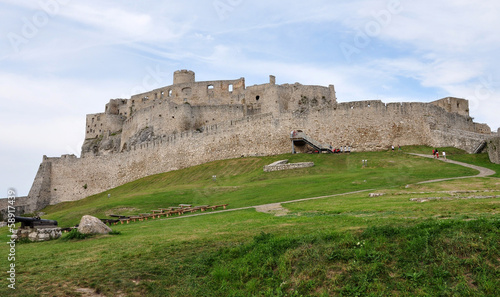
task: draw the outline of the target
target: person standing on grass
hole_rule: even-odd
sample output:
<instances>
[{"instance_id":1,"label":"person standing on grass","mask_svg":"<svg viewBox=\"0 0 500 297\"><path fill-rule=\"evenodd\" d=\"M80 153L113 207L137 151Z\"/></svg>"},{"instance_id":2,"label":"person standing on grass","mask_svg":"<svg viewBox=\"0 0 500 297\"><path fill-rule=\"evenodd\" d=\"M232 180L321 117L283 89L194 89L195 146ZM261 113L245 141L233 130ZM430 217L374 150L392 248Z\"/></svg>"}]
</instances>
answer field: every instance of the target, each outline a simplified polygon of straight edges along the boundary
<instances>
[{"instance_id":1,"label":"person standing on grass","mask_svg":"<svg viewBox=\"0 0 500 297\"><path fill-rule=\"evenodd\" d=\"M442 155L445 161L446 159L446 154L443 150Z\"/></svg>"},{"instance_id":2,"label":"person standing on grass","mask_svg":"<svg viewBox=\"0 0 500 297\"><path fill-rule=\"evenodd\" d=\"M432 153L435 159L436 150L434 149L433 148Z\"/></svg>"},{"instance_id":3,"label":"person standing on grass","mask_svg":"<svg viewBox=\"0 0 500 297\"><path fill-rule=\"evenodd\" d=\"M436 149L436 158L439 159L439 153Z\"/></svg>"}]
</instances>

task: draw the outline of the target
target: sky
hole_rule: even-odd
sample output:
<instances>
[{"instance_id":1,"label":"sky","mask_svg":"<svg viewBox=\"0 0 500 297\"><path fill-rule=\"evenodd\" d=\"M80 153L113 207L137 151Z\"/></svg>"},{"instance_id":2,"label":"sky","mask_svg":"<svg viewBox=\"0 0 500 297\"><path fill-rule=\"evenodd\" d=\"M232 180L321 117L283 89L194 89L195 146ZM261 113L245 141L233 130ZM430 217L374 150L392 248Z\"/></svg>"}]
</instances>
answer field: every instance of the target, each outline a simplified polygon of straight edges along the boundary
<instances>
[{"instance_id":1,"label":"sky","mask_svg":"<svg viewBox=\"0 0 500 297\"><path fill-rule=\"evenodd\" d=\"M476 122L487 123L495 132L500 126L500 34L496 31L500 26L500 1L488 0L479 1L451 0L434 1L382 0L356 0L342 1L320 0L301 1L221 0L146 1L0 0L0 197L7 197L8 189L15 189L18 196L27 196L43 156L55 157L65 154L79 155L85 132L85 115L102 112L109 99L122 98L172 84L173 72L180 69L195 70L197 81L246 78L246 86L267 83L270 75L275 75L278 84L299 82L306 85L335 85L338 101L379 100L386 102L428 102L450 96L468 99L470 103L470 114Z\"/></svg>"}]
</instances>

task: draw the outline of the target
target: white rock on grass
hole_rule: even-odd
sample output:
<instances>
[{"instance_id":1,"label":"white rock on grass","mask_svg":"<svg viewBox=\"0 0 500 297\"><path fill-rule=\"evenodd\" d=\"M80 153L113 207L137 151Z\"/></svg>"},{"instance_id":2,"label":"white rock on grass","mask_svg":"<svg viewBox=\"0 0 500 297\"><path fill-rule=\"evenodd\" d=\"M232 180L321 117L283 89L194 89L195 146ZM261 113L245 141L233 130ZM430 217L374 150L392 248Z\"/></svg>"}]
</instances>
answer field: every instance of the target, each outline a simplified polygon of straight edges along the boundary
<instances>
[{"instance_id":1,"label":"white rock on grass","mask_svg":"<svg viewBox=\"0 0 500 297\"><path fill-rule=\"evenodd\" d=\"M79 232L83 234L107 234L112 231L112 230L99 219L95 217L88 215L84 215L86 216L83 216L80 222L78 229Z\"/></svg>"}]
</instances>

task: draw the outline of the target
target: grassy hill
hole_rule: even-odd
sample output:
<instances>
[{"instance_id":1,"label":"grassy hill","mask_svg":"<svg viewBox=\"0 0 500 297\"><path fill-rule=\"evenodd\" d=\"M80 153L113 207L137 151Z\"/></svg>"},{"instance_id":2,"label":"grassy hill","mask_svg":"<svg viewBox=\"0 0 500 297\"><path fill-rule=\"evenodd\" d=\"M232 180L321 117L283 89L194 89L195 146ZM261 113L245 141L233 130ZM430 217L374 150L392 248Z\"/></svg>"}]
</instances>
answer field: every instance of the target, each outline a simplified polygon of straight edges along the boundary
<instances>
[{"instance_id":1,"label":"grassy hill","mask_svg":"<svg viewBox=\"0 0 500 297\"><path fill-rule=\"evenodd\" d=\"M113 226L119 235L96 236L82 240L59 240L16 245L16 291L8 290L5 278L0 278L0 295L35 296L87 296L88 291L109 296L264 296L430 296L496 296L500 295L499 251L500 235L499 204L500 182L498 178L473 178L444 182L416 185L420 181L441 178L476 175L477 171L460 166L396 152L371 152L346 155L289 155L235 159L210 163L186 169L148 177L79 201L64 203L46 208L44 218L58 220L61 227L77 224L82 215L89 214L102 218L112 214L136 214L183 203L198 205L229 204L230 209L329 195L322 199L282 204L286 212L257 212L254 208L194 217L153 220ZM268 173L262 171L263 166L281 159L288 159L292 162L314 161L313 168ZM500 166L488 163L485 155L467 155L457 150L446 148L448 157L489 167L500 172ZM407 147L403 151L428 152L426 147ZM0 257L1 268L9 264L6 257ZM7 246L0 246L0 253L8 255ZM368 160L368 167L362 167L362 160ZM378 197L370 197L368 193L380 193ZM5 236L8 230L0 230L0 235Z\"/></svg>"}]
</instances>

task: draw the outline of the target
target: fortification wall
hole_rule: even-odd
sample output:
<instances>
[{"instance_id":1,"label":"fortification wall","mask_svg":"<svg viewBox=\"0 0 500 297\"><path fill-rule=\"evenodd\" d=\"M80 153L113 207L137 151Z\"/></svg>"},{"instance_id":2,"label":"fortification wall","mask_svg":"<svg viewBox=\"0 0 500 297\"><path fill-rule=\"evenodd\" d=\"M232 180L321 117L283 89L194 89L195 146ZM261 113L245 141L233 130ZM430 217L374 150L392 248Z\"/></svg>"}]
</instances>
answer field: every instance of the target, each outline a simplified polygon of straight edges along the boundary
<instances>
[{"instance_id":1,"label":"fortification wall","mask_svg":"<svg viewBox=\"0 0 500 297\"><path fill-rule=\"evenodd\" d=\"M16 197L13 205L9 204L9 199L6 198L0 199L0 222L3 222L8 219L9 213L12 213L12 208L9 212L9 206L14 208L14 214L17 216L35 211L32 206L33 202L33 199L31 199L27 196Z\"/></svg>"},{"instance_id":2,"label":"fortification wall","mask_svg":"<svg viewBox=\"0 0 500 297\"><path fill-rule=\"evenodd\" d=\"M86 116L86 130L85 139L90 139L100 137L109 133L113 133L122 130L123 123L126 117L119 115L103 113L99 113L97 114L90 114Z\"/></svg>"},{"instance_id":3,"label":"fortification wall","mask_svg":"<svg viewBox=\"0 0 500 297\"><path fill-rule=\"evenodd\" d=\"M432 139L431 146L438 147L454 147L462 149L469 153L473 153L476 148L483 142L487 140L492 136L489 135L476 133L453 129L448 129L446 130L433 130L431 133Z\"/></svg>"},{"instance_id":4,"label":"fortification wall","mask_svg":"<svg viewBox=\"0 0 500 297\"><path fill-rule=\"evenodd\" d=\"M222 80L197 82L175 83L172 85L153 90L149 92L139 94L132 96L129 103L129 107L133 107L135 111L149 106L156 101L166 101L177 104L188 103L195 105L206 105L229 104L238 103L244 97L245 89L245 79L241 78L236 80Z\"/></svg>"},{"instance_id":5,"label":"fortification wall","mask_svg":"<svg viewBox=\"0 0 500 297\"><path fill-rule=\"evenodd\" d=\"M173 134L139 144L127 147L122 153L105 156L88 156L80 159L71 157L59 158L49 158L44 162L50 162L52 167L50 194L51 204L80 199L146 176L201 164L211 161L246 156L271 155L286 153L291 151L289 132L295 129L301 129L318 141L331 144L335 147L350 145L354 151L377 150L387 149L392 145L409 145L424 144L440 146L456 145L457 135L446 132L430 130L431 123L446 127L459 119L442 111L439 107L422 103L395 103L385 104L379 101L361 101L338 104L334 107L300 113L290 111L277 117L270 113L244 117L238 120L229 120L213 125L204 126L197 131L191 131ZM467 125L467 118L462 116L462 123L456 124L473 130L473 124ZM469 137L478 135L469 131ZM210 115L211 110L205 110Z\"/></svg>"},{"instance_id":6,"label":"fortification wall","mask_svg":"<svg viewBox=\"0 0 500 297\"><path fill-rule=\"evenodd\" d=\"M156 138L162 136L185 131L201 129L203 126L210 125L223 121L241 118L245 115L244 105L214 105L194 106L187 104L162 103L138 111L131 117L124 122L122 137L121 136L122 149L132 144L130 140L133 136L151 126L153 134Z\"/></svg>"},{"instance_id":7,"label":"fortification wall","mask_svg":"<svg viewBox=\"0 0 500 297\"><path fill-rule=\"evenodd\" d=\"M51 164L52 169L51 204L67 201L79 200L90 195L96 194L142 177L150 175L193 166L216 160L235 158L243 156L272 155L282 153L289 150L288 134L280 131L273 122L271 113L242 119L205 127L201 133L193 131L175 134L131 147L122 153L104 156L88 156L84 158L49 158L43 161ZM262 138L253 133L245 133L252 130L256 127L265 127L269 132L264 133Z\"/></svg>"},{"instance_id":8,"label":"fortification wall","mask_svg":"<svg viewBox=\"0 0 500 297\"><path fill-rule=\"evenodd\" d=\"M500 164L500 137L495 137L490 139L489 139L487 144L488 150L489 158L491 162L496 164Z\"/></svg>"},{"instance_id":9,"label":"fortification wall","mask_svg":"<svg viewBox=\"0 0 500 297\"><path fill-rule=\"evenodd\" d=\"M469 104L467 100L465 99L458 98L452 97L447 97L442 99L434 101L429 104L432 104L438 106L442 108L446 111L452 113L457 113L464 116L469 116Z\"/></svg>"}]
</instances>

